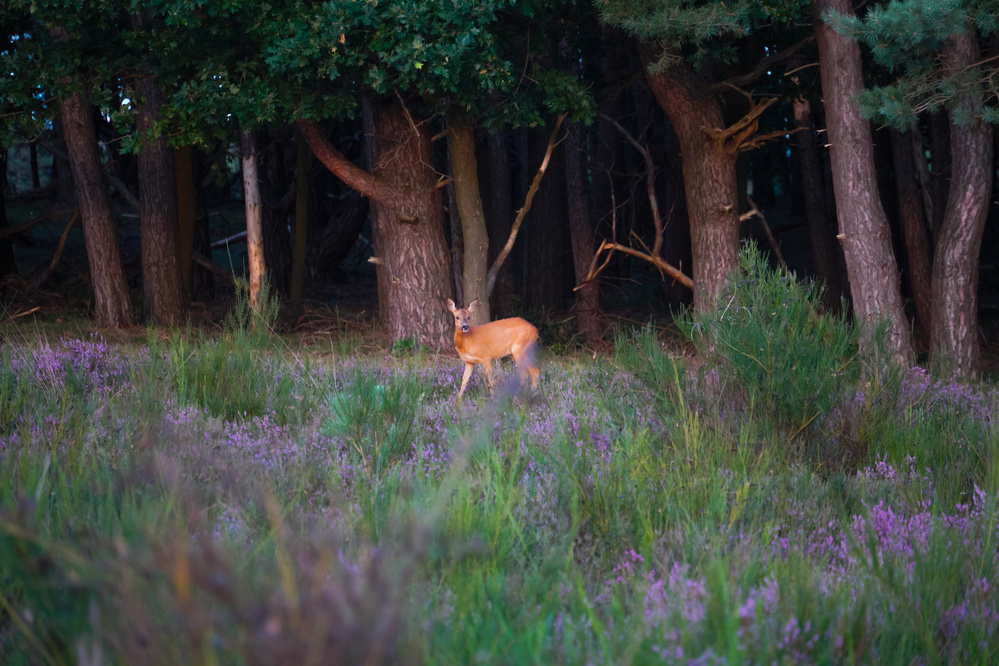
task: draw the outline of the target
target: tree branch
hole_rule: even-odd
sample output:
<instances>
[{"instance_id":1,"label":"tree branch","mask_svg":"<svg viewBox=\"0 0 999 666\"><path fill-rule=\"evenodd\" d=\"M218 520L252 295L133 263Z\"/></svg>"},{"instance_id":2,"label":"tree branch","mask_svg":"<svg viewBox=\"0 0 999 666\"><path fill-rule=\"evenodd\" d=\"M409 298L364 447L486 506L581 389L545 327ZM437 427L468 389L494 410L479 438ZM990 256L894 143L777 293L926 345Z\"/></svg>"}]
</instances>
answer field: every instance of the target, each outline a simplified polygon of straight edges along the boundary
<instances>
[{"instance_id":1,"label":"tree branch","mask_svg":"<svg viewBox=\"0 0 999 666\"><path fill-rule=\"evenodd\" d=\"M322 131L311 121L304 119L297 119L296 125L306 140L312 151L324 166L347 185L362 195L375 201L384 198L384 187L379 179L373 174L353 164L337 150Z\"/></svg>"},{"instance_id":2,"label":"tree branch","mask_svg":"<svg viewBox=\"0 0 999 666\"><path fill-rule=\"evenodd\" d=\"M769 55L760 60L755 68L749 72L714 84L709 87L709 92L713 94L721 94L731 87L741 88L757 81L779 63L793 56L806 45L814 40L814 36L810 35L785 50Z\"/></svg>"}]
</instances>

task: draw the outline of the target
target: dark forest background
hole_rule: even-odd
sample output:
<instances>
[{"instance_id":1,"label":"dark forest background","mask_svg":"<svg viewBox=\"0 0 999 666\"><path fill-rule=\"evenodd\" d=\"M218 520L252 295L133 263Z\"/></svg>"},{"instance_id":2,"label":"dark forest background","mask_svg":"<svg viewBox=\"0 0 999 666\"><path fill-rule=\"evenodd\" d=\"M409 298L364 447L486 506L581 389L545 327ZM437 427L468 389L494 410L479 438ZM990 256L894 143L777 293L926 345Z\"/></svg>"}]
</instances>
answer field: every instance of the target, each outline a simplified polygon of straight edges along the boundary
<instances>
[{"instance_id":1,"label":"dark forest background","mask_svg":"<svg viewBox=\"0 0 999 666\"><path fill-rule=\"evenodd\" d=\"M0 139L4 140L0 246L2 317L8 321L35 307L82 309L101 328L220 320L234 296L234 274L256 289L262 276L281 296L285 326L294 332L375 311L390 340L448 347L450 332L445 300L485 302L482 321L520 314L543 324L543 336L563 348L603 349L619 321L641 323L692 307L703 311L722 299L742 241L754 240L777 265L826 285L825 308L845 307L860 324L884 323L889 348L897 358L926 359L945 371L973 377L990 368L999 331L999 229L994 195L996 3L934 0L850 4L847 0L808 2L433 2L114 2L15 2L0 10Z\"/></svg>"}]
</instances>

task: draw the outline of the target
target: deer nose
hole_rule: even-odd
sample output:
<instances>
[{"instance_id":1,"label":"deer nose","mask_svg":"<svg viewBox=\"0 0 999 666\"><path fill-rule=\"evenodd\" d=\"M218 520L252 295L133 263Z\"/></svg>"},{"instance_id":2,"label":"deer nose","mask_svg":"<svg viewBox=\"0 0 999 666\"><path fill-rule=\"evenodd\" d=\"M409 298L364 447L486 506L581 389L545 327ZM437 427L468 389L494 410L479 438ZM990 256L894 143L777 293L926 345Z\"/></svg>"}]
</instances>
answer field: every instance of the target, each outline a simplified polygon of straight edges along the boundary
<instances>
[{"instance_id":1,"label":"deer nose","mask_svg":"<svg viewBox=\"0 0 999 666\"><path fill-rule=\"evenodd\" d=\"M467 333L469 329L469 328L468 324L463 324L461 327L462 331Z\"/></svg>"}]
</instances>

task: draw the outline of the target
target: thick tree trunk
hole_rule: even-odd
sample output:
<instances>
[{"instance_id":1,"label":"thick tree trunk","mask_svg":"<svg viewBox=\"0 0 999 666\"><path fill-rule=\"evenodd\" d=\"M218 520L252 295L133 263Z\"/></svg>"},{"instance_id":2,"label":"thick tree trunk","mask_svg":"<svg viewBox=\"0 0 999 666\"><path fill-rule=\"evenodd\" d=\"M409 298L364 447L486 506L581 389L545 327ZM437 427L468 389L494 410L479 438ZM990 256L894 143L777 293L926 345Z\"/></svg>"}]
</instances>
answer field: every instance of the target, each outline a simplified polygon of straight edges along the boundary
<instances>
[{"instance_id":1,"label":"thick tree trunk","mask_svg":"<svg viewBox=\"0 0 999 666\"><path fill-rule=\"evenodd\" d=\"M80 210L95 299L96 323L97 327L127 327L132 325L128 288L120 256L119 243L97 149L96 135L91 107L83 93L75 92L61 102L62 123L78 205Z\"/></svg>"},{"instance_id":2,"label":"thick tree trunk","mask_svg":"<svg viewBox=\"0 0 999 666\"><path fill-rule=\"evenodd\" d=\"M892 249L889 225L879 198L869 122L861 116L856 96L863 87L860 45L838 34L822 18L830 10L849 15L853 13L851 0L819 0L816 5L815 29L820 60L820 72L825 103L833 182L840 233L850 284L855 315L864 327L862 343L868 354L875 354L879 342L873 337L875 326L881 323L887 326L885 342L887 352L897 363L908 363L911 358L910 334L904 314L897 265Z\"/></svg>"},{"instance_id":3,"label":"thick tree trunk","mask_svg":"<svg viewBox=\"0 0 999 666\"><path fill-rule=\"evenodd\" d=\"M577 285L585 280L595 253L595 238L590 219L589 195L583 127L581 122L573 121L568 124L568 134L563 144L566 162L565 175L567 204L575 281ZM604 348L603 333L599 318L599 280L591 280L586 286L576 292L575 315L579 329L589 348L598 349Z\"/></svg>"},{"instance_id":4,"label":"thick tree trunk","mask_svg":"<svg viewBox=\"0 0 999 666\"><path fill-rule=\"evenodd\" d=\"M450 294L449 260L443 231L441 199L432 165L430 137L425 132L412 127L402 106L394 100L373 103L377 156L373 176L385 184L372 219L375 253L380 261L378 265L379 293L386 293L385 314L390 336L394 340L414 338L421 344L434 348L452 345L453 331L444 307Z\"/></svg>"},{"instance_id":5,"label":"thick tree trunk","mask_svg":"<svg viewBox=\"0 0 999 666\"><path fill-rule=\"evenodd\" d=\"M452 112L448 114L448 135L454 181L454 189L458 216L452 216L452 223L459 218L462 232L462 308L477 298L478 304L471 316L473 326L491 322L487 281L489 242L478 179L478 169L475 151L474 128L470 120L462 113Z\"/></svg>"},{"instance_id":6,"label":"thick tree trunk","mask_svg":"<svg viewBox=\"0 0 999 666\"><path fill-rule=\"evenodd\" d=\"M683 160L683 175L691 235L695 310L703 311L713 306L730 275L738 266L739 219L736 169L737 153L717 145L701 127L719 130L725 128L719 99L708 91L703 82L690 66L681 61L657 73L650 72L649 66L657 54L645 46L641 51L646 79L656 98L673 125L680 143Z\"/></svg>"},{"instance_id":7,"label":"thick tree trunk","mask_svg":"<svg viewBox=\"0 0 999 666\"><path fill-rule=\"evenodd\" d=\"M258 151L253 130L244 130L241 134L241 156L245 213L247 232L247 243L250 301L253 309L257 310L263 305L260 301L260 291L262 283L266 278L266 268L263 250L262 210L258 170Z\"/></svg>"},{"instance_id":8,"label":"thick tree trunk","mask_svg":"<svg viewBox=\"0 0 999 666\"><path fill-rule=\"evenodd\" d=\"M951 131L952 178L942 225L935 252L932 277L933 311L931 318L931 363L938 368L960 377L977 377L981 371L981 353L978 335L978 282L980 251L992 188L993 151L991 126L979 117L983 105L981 96L967 93L959 96L950 111ZM967 33L950 37L944 51L945 65L950 72L962 72L972 67L979 59L978 41L970 25ZM975 118L970 124L962 124L956 119L960 111Z\"/></svg>"},{"instance_id":9,"label":"thick tree trunk","mask_svg":"<svg viewBox=\"0 0 999 666\"><path fill-rule=\"evenodd\" d=\"M435 348L452 344L453 329L444 304L451 295L447 248L443 232L441 201L432 165L430 139L425 132L411 126L403 107L394 100L366 102L366 133L374 139L374 163L371 173L354 165L335 149L314 124L301 120L297 122L317 158L348 185L370 199L375 204L371 210L373 241L377 269L380 312L393 341L414 337L419 343Z\"/></svg>"},{"instance_id":10,"label":"thick tree trunk","mask_svg":"<svg viewBox=\"0 0 999 666\"><path fill-rule=\"evenodd\" d=\"M501 130L488 136L485 141L486 159L480 164L484 175L480 179L480 183L486 183L483 202L486 214L486 223L489 240L489 263L494 262L509 236L514 218L514 208L512 200L512 182L507 132ZM491 299L491 314L497 319L513 316L511 301L515 291L513 261L506 261L499 270Z\"/></svg>"},{"instance_id":11,"label":"thick tree trunk","mask_svg":"<svg viewBox=\"0 0 999 666\"><path fill-rule=\"evenodd\" d=\"M793 103L796 126L799 130L795 134L795 145L798 150L798 158L804 203L811 244L812 257L816 278L825 285L823 300L826 307L838 310L842 295L837 257L838 251L835 241L835 231L832 212L825 205L825 184L811 112L811 106L808 100L796 99Z\"/></svg>"},{"instance_id":12,"label":"thick tree trunk","mask_svg":"<svg viewBox=\"0 0 999 666\"><path fill-rule=\"evenodd\" d=\"M923 202L916 171L912 131L901 132L891 129L891 139L899 213L906 249L909 282L916 308L916 318L924 340L928 340L931 329L931 313L932 301L931 276L932 272L930 248Z\"/></svg>"},{"instance_id":13,"label":"thick tree trunk","mask_svg":"<svg viewBox=\"0 0 999 666\"><path fill-rule=\"evenodd\" d=\"M140 232L144 315L158 325L178 325L184 320L186 313L185 300L179 254L178 204L176 174L172 151L165 137L151 139L146 136L159 119L164 98L151 77L146 77L139 81L137 89L141 100L137 108L137 130L143 145L138 157Z\"/></svg>"}]
</instances>

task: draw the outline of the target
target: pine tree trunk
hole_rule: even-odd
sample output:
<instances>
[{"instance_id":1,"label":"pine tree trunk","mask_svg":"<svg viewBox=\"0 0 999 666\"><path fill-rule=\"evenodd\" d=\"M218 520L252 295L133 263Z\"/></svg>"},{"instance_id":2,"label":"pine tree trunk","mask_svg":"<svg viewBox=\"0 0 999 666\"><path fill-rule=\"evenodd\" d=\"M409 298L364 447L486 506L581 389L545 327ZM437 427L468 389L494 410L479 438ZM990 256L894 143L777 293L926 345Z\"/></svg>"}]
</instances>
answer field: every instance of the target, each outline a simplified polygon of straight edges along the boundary
<instances>
[{"instance_id":1,"label":"pine tree trunk","mask_svg":"<svg viewBox=\"0 0 999 666\"><path fill-rule=\"evenodd\" d=\"M906 248L909 281L916 307L916 318L925 341L931 332L932 302L931 276L932 272L929 241L922 197L916 173L916 168L913 152L913 132L891 130L892 151L900 219Z\"/></svg>"},{"instance_id":2,"label":"pine tree trunk","mask_svg":"<svg viewBox=\"0 0 999 666\"><path fill-rule=\"evenodd\" d=\"M447 119L449 131L448 135L454 180L454 189L458 215L451 218L460 218L463 248L462 261L462 299L465 305L477 299L479 303L471 316L471 324L480 325L491 321L487 280L489 241L479 186L473 124L462 113L450 112Z\"/></svg>"},{"instance_id":3,"label":"pine tree trunk","mask_svg":"<svg viewBox=\"0 0 999 666\"><path fill-rule=\"evenodd\" d=\"M979 117L983 104L980 96L964 93L956 99L950 112L951 124L950 148L953 160L951 184L934 258L932 275L933 311L931 318L931 364L964 379L977 377L981 371L981 352L978 334L978 283L980 251L992 188L993 151L991 126ZM979 61L978 41L970 25L967 33L950 37L944 51L945 67L952 72L963 72ZM956 121L960 110L976 119L970 124L963 124Z\"/></svg>"},{"instance_id":4,"label":"pine tree trunk","mask_svg":"<svg viewBox=\"0 0 999 666\"><path fill-rule=\"evenodd\" d=\"M98 327L127 327L132 325L128 288L120 256L119 243L98 153L92 109L83 93L75 92L61 101L61 117L76 197L80 211L95 298L96 323Z\"/></svg>"},{"instance_id":5,"label":"pine tree trunk","mask_svg":"<svg viewBox=\"0 0 999 666\"><path fill-rule=\"evenodd\" d=\"M879 198L869 122L862 117L856 97L863 87L860 47L858 43L844 38L823 21L822 17L829 9L848 16L853 14L851 0L820 0L816 5L815 29L820 60L820 72L825 103L833 182L840 233L850 284L855 315L863 325L862 345L869 355L876 354L878 342L873 336L875 328L880 322L886 325L886 350L897 363L907 364L911 358L911 342L902 302L897 264L893 254L889 225Z\"/></svg>"},{"instance_id":6,"label":"pine tree trunk","mask_svg":"<svg viewBox=\"0 0 999 666\"><path fill-rule=\"evenodd\" d=\"M799 130L795 135L806 216L809 230L815 275L825 286L823 301L826 306L838 311L842 295L837 257L838 249L835 243L835 232L832 217L825 204L825 184L811 112L811 106L808 100L796 99L793 103L796 126Z\"/></svg>"},{"instance_id":7,"label":"pine tree trunk","mask_svg":"<svg viewBox=\"0 0 999 666\"><path fill-rule=\"evenodd\" d=\"M595 253L595 236L590 220L589 195L583 127L581 122L573 121L568 124L568 135L563 143L566 165L565 169L567 206L575 281L578 286L585 279ZM575 315L579 329L589 347L593 349L604 349L603 333L599 318L599 280L591 280L586 286L576 292Z\"/></svg>"},{"instance_id":8,"label":"pine tree trunk","mask_svg":"<svg viewBox=\"0 0 999 666\"><path fill-rule=\"evenodd\" d=\"M736 168L737 154L716 146L702 128L723 129L724 124L720 100L708 91L695 71L684 62L678 62L655 74L648 69L655 54L648 46L640 50L646 79L657 100L673 124L681 146L684 182L692 248L692 277L695 285L693 303L695 310L703 311L712 307L738 263L739 218Z\"/></svg>"},{"instance_id":9,"label":"pine tree trunk","mask_svg":"<svg viewBox=\"0 0 999 666\"><path fill-rule=\"evenodd\" d=\"M137 108L136 127L143 145L138 157L140 231L144 315L158 325L178 325L184 320L186 313L185 298L182 291L182 280L179 255L178 205L176 174L172 151L164 136L149 140L145 136L159 119L164 98L151 77L143 77L136 88L141 100Z\"/></svg>"},{"instance_id":10,"label":"pine tree trunk","mask_svg":"<svg viewBox=\"0 0 999 666\"><path fill-rule=\"evenodd\" d=\"M258 311L262 304L260 300L260 292L262 281L266 279L266 268L263 250L262 210L258 170L258 154L254 132L249 129L241 132L241 156L245 213L247 232L247 245L249 276L249 292L251 307Z\"/></svg>"}]
</instances>

